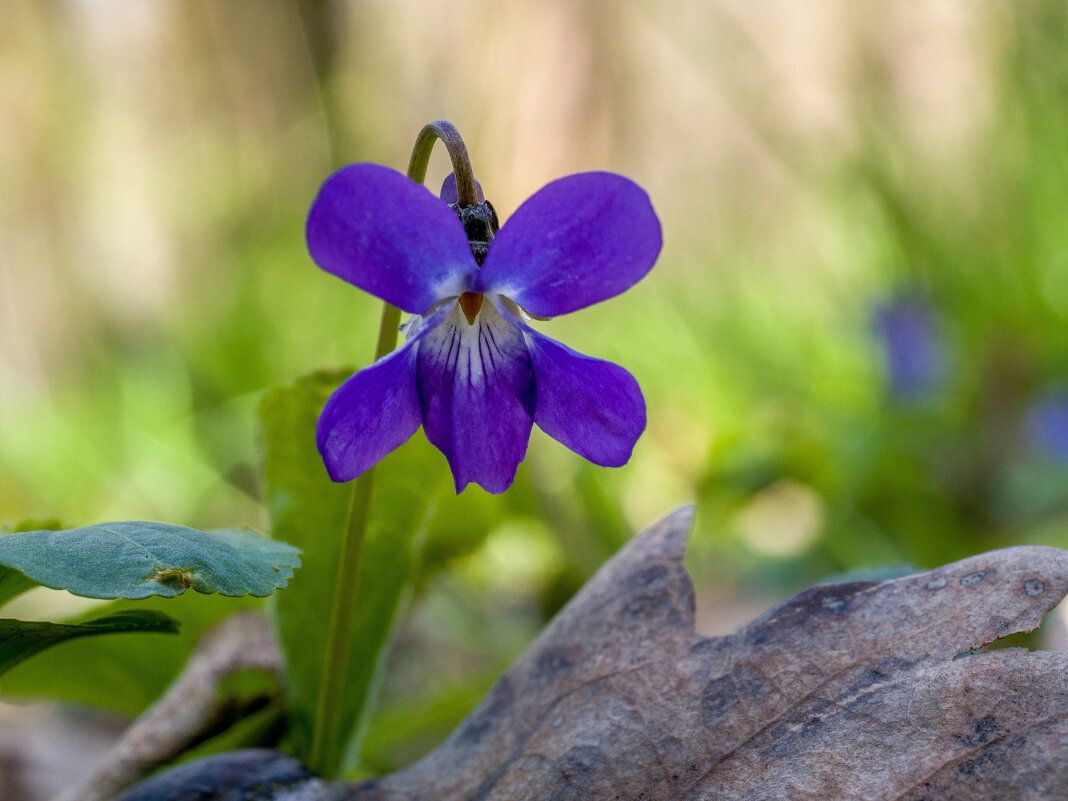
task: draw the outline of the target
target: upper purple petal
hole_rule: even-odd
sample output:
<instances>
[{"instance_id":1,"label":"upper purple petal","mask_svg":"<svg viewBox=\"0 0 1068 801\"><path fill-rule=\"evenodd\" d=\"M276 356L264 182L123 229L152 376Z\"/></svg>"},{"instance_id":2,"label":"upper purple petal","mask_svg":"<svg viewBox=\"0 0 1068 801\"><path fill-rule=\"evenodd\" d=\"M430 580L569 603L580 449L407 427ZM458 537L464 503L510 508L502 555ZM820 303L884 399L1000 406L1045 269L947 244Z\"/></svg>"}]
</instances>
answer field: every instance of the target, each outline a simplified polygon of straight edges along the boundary
<instances>
[{"instance_id":1,"label":"upper purple petal","mask_svg":"<svg viewBox=\"0 0 1068 801\"><path fill-rule=\"evenodd\" d=\"M524 326L535 377L537 400L534 422L548 435L595 464L612 467L621 466L629 460L634 446L646 426L646 408L638 383L630 373L618 365L581 354Z\"/></svg>"},{"instance_id":2,"label":"upper purple petal","mask_svg":"<svg viewBox=\"0 0 1068 801\"><path fill-rule=\"evenodd\" d=\"M443 182L439 196L441 200L448 204L458 204L458 193L456 180L454 172L450 172ZM479 203L484 202L485 198L481 184L475 179L476 198Z\"/></svg>"},{"instance_id":3,"label":"upper purple petal","mask_svg":"<svg viewBox=\"0 0 1068 801\"><path fill-rule=\"evenodd\" d=\"M473 481L492 493L504 492L512 484L518 465L525 455L532 424L534 384L529 355L521 332L515 325L502 319L493 304L486 300L474 324L469 324L456 305L445 322L420 341L418 348L417 389L426 436L448 458L457 492Z\"/></svg>"},{"instance_id":4,"label":"upper purple petal","mask_svg":"<svg viewBox=\"0 0 1068 801\"><path fill-rule=\"evenodd\" d=\"M454 212L422 186L394 170L375 164L356 164L341 169L326 180L311 208L305 229L309 251L319 267L410 313L425 314L437 300L468 290L477 269L463 227Z\"/></svg>"},{"instance_id":5,"label":"upper purple petal","mask_svg":"<svg viewBox=\"0 0 1068 801\"><path fill-rule=\"evenodd\" d=\"M475 291L494 292L507 296L535 316L554 316L576 310L619 294L642 278L652 267L662 246L660 224L646 192L627 178L602 171L569 176L548 184L520 206L495 237L477 279Z\"/></svg>"},{"instance_id":6,"label":"upper purple petal","mask_svg":"<svg viewBox=\"0 0 1068 801\"><path fill-rule=\"evenodd\" d=\"M331 395L318 420L317 429L318 447L331 478L335 481L347 481L355 478L402 444L419 428L421 417L416 390L416 350L412 341L350 377Z\"/></svg>"}]
</instances>

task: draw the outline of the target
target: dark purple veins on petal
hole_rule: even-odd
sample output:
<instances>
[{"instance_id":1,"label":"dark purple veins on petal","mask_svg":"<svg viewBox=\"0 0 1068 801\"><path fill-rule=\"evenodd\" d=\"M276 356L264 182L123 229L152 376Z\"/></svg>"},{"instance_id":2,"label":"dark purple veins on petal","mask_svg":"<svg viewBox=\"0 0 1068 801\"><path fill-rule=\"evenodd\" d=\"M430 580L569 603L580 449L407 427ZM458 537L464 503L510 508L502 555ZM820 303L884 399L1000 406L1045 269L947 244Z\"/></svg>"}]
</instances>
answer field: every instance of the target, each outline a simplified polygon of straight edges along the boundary
<instances>
[{"instance_id":1,"label":"dark purple veins on petal","mask_svg":"<svg viewBox=\"0 0 1068 801\"><path fill-rule=\"evenodd\" d=\"M553 316L574 311L617 295L636 283L653 267L662 245L660 224L646 192L630 180L611 173L595 172L574 175L552 182L527 200L504 224L492 243L473 291L499 293L509 297L533 315Z\"/></svg>"},{"instance_id":2,"label":"dark purple veins on petal","mask_svg":"<svg viewBox=\"0 0 1068 801\"><path fill-rule=\"evenodd\" d=\"M310 210L305 233L310 254L320 267L401 309L423 315L439 299L470 289L477 267L469 249L467 237L455 214L422 186L395 171L372 163L346 166L327 179Z\"/></svg>"},{"instance_id":3,"label":"dark purple veins on petal","mask_svg":"<svg viewBox=\"0 0 1068 801\"><path fill-rule=\"evenodd\" d=\"M426 436L448 459L458 493L470 482L476 482L489 492L500 493L509 487L525 454L532 425L534 383L529 355L519 329L501 319L492 304L486 302L473 326L457 311L419 343L417 375L418 396Z\"/></svg>"}]
</instances>

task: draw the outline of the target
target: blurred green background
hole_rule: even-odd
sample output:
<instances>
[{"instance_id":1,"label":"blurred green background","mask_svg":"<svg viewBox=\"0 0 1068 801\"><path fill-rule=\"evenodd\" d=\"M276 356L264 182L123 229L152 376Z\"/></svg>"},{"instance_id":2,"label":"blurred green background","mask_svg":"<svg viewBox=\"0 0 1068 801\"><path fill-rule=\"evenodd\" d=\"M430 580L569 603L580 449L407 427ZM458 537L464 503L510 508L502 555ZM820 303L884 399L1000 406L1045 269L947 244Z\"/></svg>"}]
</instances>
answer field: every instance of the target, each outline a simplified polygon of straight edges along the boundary
<instances>
[{"instance_id":1,"label":"blurred green background","mask_svg":"<svg viewBox=\"0 0 1068 801\"><path fill-rule=\"evenodd\" d=\"M429 120L448 117L465 136L477 176L503 218L546 182L573 172L606 168L645 186L663 222L665 248L654 272L622 297L540 327L576 349L623 364L642 383L650 422L629 466L597 469L536 431L513 491L501 496L439 493L444 525L428 541L423 571L364 751L369 771L401 765L440 738L569 595L631 535L682 503L698 504L689 564L697 580L700 629L722 633L797 590L836 573L900 564L928 567L1005 544L1068 544L1068 8L1066 2L641 0L311 2L307 0L165 2L5 0L0 18L0 521L57 517L70 527L111 519L155 519L199 527L265 525L255 411L266 389L316 369L368 363L380 304L315 267L303 247L303 217L323 178L342 164L369 160L404 170L415 134ZM447 469L443 456L416 441L409 456L437 493ZM436 189L448 169L445 153L436 151L428 183Z\"/></svg>"}]
</instances>

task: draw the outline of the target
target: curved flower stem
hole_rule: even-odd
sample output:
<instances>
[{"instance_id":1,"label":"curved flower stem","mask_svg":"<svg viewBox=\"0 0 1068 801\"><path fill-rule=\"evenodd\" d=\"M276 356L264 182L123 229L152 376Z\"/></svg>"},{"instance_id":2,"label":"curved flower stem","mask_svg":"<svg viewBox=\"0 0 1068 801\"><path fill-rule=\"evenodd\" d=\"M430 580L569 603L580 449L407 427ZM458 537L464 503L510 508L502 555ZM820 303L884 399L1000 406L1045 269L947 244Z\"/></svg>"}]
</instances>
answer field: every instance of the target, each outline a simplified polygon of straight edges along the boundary
<instances>
[{"instance_id":1,"label":"curved flower stem","mask_svg":"<svg viewBox=\"0 0 1068 801\"><path fill-rule=\"evenodd\" d=\"M413 149L407 175L413 180L420 183L424 181L430 154L436 139L440 139L449 153L456 179L458 202L461 207L477 205L476 185L467 149L456 128L446 120L439 120L428 124L420 131Z\"/></svg>"},{"instance_id":2,"label":"curved flower stem","mask_svg":"<svg viewBox=\"0 0 1068 801\"><path fill-rule=\"evenodd\" d=\"M373 486L374 472L373 466L353 481L352 493L337 571L321 680L308 764L315 773L326 778L336 778L339 771L343 746L342 737L343 694L353 636L352 623L359 593L359 581ZM430 154L436 138L440 138L448 149L456 178L460 206L477 204L474 178L466 148L459 134L450 122L439 120L424 127L416 139L407 176L420 183L424 180ZM374 360L378 360L396 348L401 310L386 303L383 309Z\"/></svg>"}]
</instances>

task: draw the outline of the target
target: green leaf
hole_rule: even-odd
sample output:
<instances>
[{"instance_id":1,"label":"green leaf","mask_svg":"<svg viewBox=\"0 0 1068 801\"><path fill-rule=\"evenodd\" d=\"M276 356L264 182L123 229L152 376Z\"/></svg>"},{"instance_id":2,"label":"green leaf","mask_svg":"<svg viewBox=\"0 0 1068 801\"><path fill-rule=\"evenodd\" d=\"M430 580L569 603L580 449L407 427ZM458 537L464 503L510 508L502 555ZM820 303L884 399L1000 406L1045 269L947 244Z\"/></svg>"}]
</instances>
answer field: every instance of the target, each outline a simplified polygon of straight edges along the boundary
<instances>
[{"instance_id":1,"label":"green leaf","mask_svg":"<svg viewBox=\"0 0 1068 801\"><path fill-rule=\"evenodd\" d=\"M70 702L108 709L130 717L138 715L161 695L181 670L194 646L206 630L228 615L242 610L262 607L264 600L248 596L241 598L188 593L174 598L152 597L136 601L124 600L112 601L67 623L84 623L96 617L145 609L164 612L181 623L177 636L164 638L138 633L68 641L35 656L31 661L18 665L0 679L0 691L6 697L36 698L45 696Z\"/></svg>"},{"instance_id":2,"label":"green leaf","mask_svg":"<svg viewBox=\"0 0 1068 801\"><path fill-rule=\"evenodd\" d=\"M123 632L177 633L178 622L161 612L142 610L132 610L94 619L79 625L7 619L0 619L0 675L30 656L59 643L76 638Z\"/></svg>"},{"instance_id":3,"label":"green leaf","mask_svg":"<svg viewBox=\"0 0 1068 801\"><path fill-rule=\"evenodd\" d=\"M302 548L305 568L274 604L277 625L287 665L292 716L291 747L296 756L307 758L317 701L340 546L352 490L350 484L336 484L329 479L316 447L315 426L320 412L330 393L350 372L321 372L299 379L295 384L275 389L265 397L260 414L264 446L267 501L274 535ZM408 595L417 569L417 533L424 530L430 502L450 491L447 472L420 465L419 438L414 438L415 452L407 445L379 465L364 551L345 697L342 701L349 764L356 758L360 725L379 664L387 650L397 612Z\"/></svg>"},{"instance_id":4,"label":"green leaf","mask_svg":"<svg viewBox=\"0 0 1068 801\"><path fill-rule=\"evenodd\" d=\"M172 598L190 588L202 593L218 592L228 596L267 596L276 588L284 587L299 563L299 550L289 545L265 539L248 530L226 530L209 533L170 524L136 521L107 523L60 531L34 531L0 536L0 564L18 570L38 584L92 598L145 598L153 594Z\"/></svg>"},{"instance_id":5,"label":"green leaf","mask_svg":"<svg viewBox=\"0 0 1068 801\"><path fill-rule=\"evenodd\" d=\"M20 572L0 565L0 606L4 605L19 595L39 585ZM6 526L0 526L0 535L4 535L14 531L21 532L45 529L54 530L61 528L61 523L57 520L27 520L16 525L13 529Z\"/></svg>"},{"instance_id":6,"label":"green leaf","mask_svg":"<svg viewBox=\"0 0 1068 801\"><path fill-rule=\"evenodd\" d=\"M24 592L37 586L36 582L32 581L19 571L0 565L0 607Z\"/></svg>"}]
</instances>

